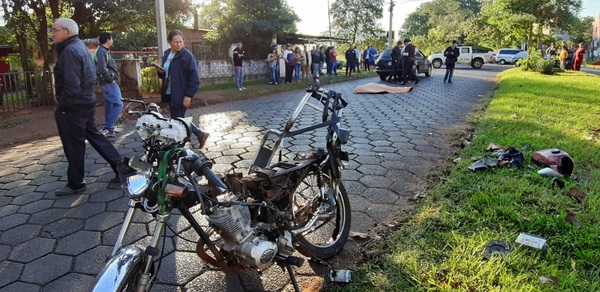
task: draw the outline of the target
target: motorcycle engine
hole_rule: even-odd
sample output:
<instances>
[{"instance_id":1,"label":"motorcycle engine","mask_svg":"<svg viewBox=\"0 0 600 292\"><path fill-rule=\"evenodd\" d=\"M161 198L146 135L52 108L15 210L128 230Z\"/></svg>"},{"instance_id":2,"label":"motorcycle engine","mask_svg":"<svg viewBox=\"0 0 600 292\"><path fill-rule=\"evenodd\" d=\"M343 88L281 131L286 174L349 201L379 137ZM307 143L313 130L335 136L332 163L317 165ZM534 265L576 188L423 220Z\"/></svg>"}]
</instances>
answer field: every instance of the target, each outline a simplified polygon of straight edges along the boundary
<instances>
[{"instance_id":1,"label":"motorcycle engine","mask_svg":"<svg viewBox=\"0 0 600 292\"><path fill-rule=\"evenodd\" d=\"M269 240L256 229L251 227L251 219L250 212L247 206L235 205L228 207L219 206L207 219L219 232L223 239L224 243L222 249L227 252L235 255L239 264L258 269L263 270L270 266L279 252L278 244ZM282 242L281 247L285 250L291 249L291 238L282 236Z\"/></svg>"}]
</instances>

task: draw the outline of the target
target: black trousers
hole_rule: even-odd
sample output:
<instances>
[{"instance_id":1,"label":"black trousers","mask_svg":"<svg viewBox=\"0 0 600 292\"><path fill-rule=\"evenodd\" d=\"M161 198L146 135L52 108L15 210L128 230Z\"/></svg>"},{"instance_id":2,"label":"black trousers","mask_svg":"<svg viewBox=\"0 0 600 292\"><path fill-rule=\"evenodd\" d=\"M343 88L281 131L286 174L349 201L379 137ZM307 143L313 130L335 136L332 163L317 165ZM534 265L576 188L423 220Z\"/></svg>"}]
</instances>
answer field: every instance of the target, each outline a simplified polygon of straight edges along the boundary
<instances>
[{"instance_id":1,"label":"black trousers","mask_svg":"<svg viewBox=\"0 0 600 292\"><path fill-rule=\"evenodd\" d=\"M286 64L285 69L285 82L289 82L290 83L292 82L292 78L294 71L294 66L290 66Z\"/></svg>"},{"instance_id":2,"label":"black trousers","mask_svg":"<svg viewBox=\"0 0 600 292\"><path fill-rule=\"evenodd\" d=\"M398 81L398 75L399 64L397 60L393 60L392 63L392 70L390 74L387 79L389 81L393 81L391 80Z\"/></svg>"},{"instance_id":3,"label":"black trousers","mask_svg":"<svg viewBox=\"0 0 600 292\"><path fill-rule=\"evenodd\" d=\"M85 157L85 152L86 148L85 139L99 153L101 157L109 163L116 175L117 174L116 167L122 160L121 156L109 140L102 134L98 130L95 123L95 106L91 108L87 107L83 109L71 109L67 110L59 108L55 112L55 118L60 138L63 145L63 150L68 162L67 174L69 187L74 188L79 188L84 185Z\"/></svg>"},{"instance_id":4,"label":"black trousers","mask_svg":"<svg viewBox=\"0 0 600 292\"><path fill-rule=\"evenodd\" d=\"M418 80L418 78L413 70L413 66L415 61L415 59L411 57L404 57L403 59L402 57L403 67L403 82L404 84L407 82L407 78L409 80Z\"/></svg>"}]
</instances>

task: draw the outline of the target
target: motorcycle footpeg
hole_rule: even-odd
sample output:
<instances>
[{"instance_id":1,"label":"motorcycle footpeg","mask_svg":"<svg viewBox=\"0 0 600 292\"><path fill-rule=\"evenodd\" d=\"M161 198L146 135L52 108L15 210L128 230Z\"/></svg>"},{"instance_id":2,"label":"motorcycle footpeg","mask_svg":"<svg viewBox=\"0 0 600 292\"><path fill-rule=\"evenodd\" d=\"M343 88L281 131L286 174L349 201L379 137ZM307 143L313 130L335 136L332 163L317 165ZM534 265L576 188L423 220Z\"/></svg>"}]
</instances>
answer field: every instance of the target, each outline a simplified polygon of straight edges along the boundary
<instances>
[{"instance_id":1,"label":"motorcycle footpeg","mask_svg":"<svg viewBox=\"0 0 600 292\"><path fill-rule=\"evenodd\" d=\"M284 265L293 265L297 267L301 267L304 263L305 260L302 258L293 256L289 256L284 259L280 260L279 262Z\"/></svg>"}]
</instances>

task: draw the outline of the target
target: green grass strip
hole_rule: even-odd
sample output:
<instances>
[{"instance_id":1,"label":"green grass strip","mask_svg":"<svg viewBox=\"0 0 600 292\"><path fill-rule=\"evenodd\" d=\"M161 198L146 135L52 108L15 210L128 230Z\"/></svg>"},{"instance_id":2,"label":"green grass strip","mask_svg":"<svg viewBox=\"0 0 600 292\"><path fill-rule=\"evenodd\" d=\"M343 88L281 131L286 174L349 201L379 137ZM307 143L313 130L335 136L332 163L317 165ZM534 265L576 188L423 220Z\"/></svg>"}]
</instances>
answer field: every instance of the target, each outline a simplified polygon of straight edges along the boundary
<instances>
[{"instance_id":1,"label":"green grass strip","mask_svg":"<svg viewBox=\"0 0 600 292\"><path fill-rule=\"evenodd\" d=\"M483 111L474 114L472 120L478 126L472 143L460 152L462 161L452 166L449 175L437 181L431 195L409 214L401 215L401 226L396 232L373 244L369 248L386 251L381 255L363 262L354 270L353 283L348 285L329 285L328 290L353 291L600 291L600 141L600 83L600 77L580 72L565 72L550 76L512 69L499 74L500 84ZM569 153L575 161L574 174L565 180L566 189L552 188L550 179L541 177L537 173L538 168L532 166L531 157L535 150L559 148ZM489 154L485 150L490 143L516 148L524 154L526 165L525 169L499 168L475 172L468 170L472 157ZM547 239L548 247L545 251L533 250L513 243L520 232L538 235ZM513 244L515 248L511 253L485 260L483 256L487 243L492 240L502 240ZM581 203L568 195L567 189L577 187L587 195L587 200ZM573 212L580 227L576 228L565 220L568 210ZM544 283L539 277L555 277L558 284Z\"/></svg>"}]
</instances>

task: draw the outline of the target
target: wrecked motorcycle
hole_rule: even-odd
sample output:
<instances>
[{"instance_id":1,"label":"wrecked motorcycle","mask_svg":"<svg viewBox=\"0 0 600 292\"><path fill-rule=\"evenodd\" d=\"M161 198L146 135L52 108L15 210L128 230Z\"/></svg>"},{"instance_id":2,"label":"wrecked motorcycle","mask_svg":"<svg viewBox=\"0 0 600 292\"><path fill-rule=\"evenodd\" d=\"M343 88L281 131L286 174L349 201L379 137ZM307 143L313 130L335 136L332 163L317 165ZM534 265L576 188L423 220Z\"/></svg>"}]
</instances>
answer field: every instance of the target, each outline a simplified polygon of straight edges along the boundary
<instances>
[{"instance_id":1,"label":"wrecked motorcycle","mask_svg":"<svg viewBox=\"0 0 600 292\"><path fill-rule=\"evenodd\" d=\"M318 78L315 83L308 89L282 131L271 129L264 136L247 175L233 173L218 175L211 170L212 164L210 159L185 147L191 136L189 121L181 118L167 119L162 117L157 106L152 105L139 112L129 112L139 114L135 129L142 139L145 154L141 159L131 158L127 169L123 171L127 177L124 191L129 198L128 209L109 260L96 278L92 291L148 291L159 273L165 230L172 211L178 210L198 235L196 253L205 262L224 272L234 272L246 269L262 271L276 263L286 268L295 289L299 291L291 265L302 266L304 259L293 255L296 250L308 258L325 259L333 257L342 249L349 235L351 217L350 202L340 179L344 161L348 161L348 153L340 148L348 141L349 131L339 127L343 109L348 105L340 93L320 88ZM147 246L136 244L123 247L122 244L137 209L155 216L155 225L150 242ZM286 139L321 128L325 129L325 147L294 154L285 148ZM311 126L293 130L294 124L306 108L319 110L322 121ZM193 207L199 208L202 216L209 223L202 227L189 209Z\"/></svg>"}]
</instances>

